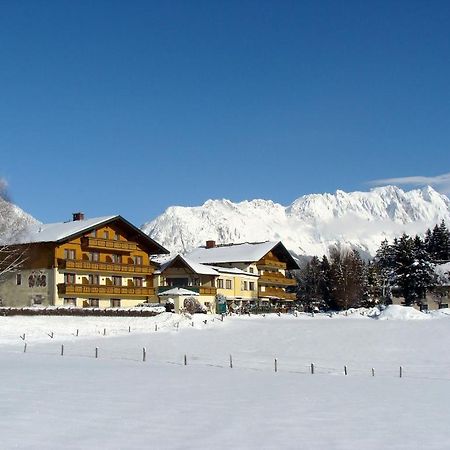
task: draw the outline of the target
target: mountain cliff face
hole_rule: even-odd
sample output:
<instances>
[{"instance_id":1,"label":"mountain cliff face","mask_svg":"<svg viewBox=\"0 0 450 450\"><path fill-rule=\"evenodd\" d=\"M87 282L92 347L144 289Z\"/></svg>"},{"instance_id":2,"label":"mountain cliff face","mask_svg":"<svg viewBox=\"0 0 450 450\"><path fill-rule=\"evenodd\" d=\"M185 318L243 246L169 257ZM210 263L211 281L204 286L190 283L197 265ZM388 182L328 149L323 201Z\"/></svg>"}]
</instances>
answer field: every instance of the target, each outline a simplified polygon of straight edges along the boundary
<instances>
[{"instance_id":1,"label":"mountain cliff face","mask_svg":"<svg viewBox=\"0 0 450 450\"><path fill-rule=\"evenodd\" d=\"M15 235L24 229L28 225L38 223L38 221L15 205L5 200L0 197L0 244L6 243Z\"/></svg>"},{"instance_id":2,"label":"mountain cliff face","mask_svg":"<svg viewBox=\"0 0 450 450\"><path fill-rule=\"evenodd\" d=\"M273 240L282 240L286 247L295 255L322 255L327 252L330 245L338 244L358 249L365 256L374 255L382 240L386 238L390 240L404 232L411 234L422 233L443 219L450 225L450 200L430 187L406 192L395 186L373 188L370 192L348 192L338 191L334 194L315 194L302 196L286 207L268 200L256 200L234 203L228 200L208 200L200 207L170 207L160 216L142 226L142 230L171 251L183 253L204 244L206 240L214 240L218 243Z\"/></svg>"}]
</instances>

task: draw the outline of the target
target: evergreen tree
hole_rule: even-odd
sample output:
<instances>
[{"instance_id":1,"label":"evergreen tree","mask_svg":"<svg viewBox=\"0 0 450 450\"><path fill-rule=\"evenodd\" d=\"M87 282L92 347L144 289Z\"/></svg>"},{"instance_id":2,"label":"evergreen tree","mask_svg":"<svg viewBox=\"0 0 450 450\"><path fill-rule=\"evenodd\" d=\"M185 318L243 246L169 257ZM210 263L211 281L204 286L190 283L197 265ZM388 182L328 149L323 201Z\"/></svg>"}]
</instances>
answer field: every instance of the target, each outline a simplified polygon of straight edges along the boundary
<instances>
[{"instance_id":1,"label":"evergreen tree","mask_svg":"<svg viewBox=\"0 0 450 450\"><path fill-rule=\"evenodd\" d=\"M321 270L320 291L321 297L324 303L328 309L333 309L332 298L332 279L331 266L327 257L324 255L321 261L320 266Z\"/></svg>"}]
</instances>

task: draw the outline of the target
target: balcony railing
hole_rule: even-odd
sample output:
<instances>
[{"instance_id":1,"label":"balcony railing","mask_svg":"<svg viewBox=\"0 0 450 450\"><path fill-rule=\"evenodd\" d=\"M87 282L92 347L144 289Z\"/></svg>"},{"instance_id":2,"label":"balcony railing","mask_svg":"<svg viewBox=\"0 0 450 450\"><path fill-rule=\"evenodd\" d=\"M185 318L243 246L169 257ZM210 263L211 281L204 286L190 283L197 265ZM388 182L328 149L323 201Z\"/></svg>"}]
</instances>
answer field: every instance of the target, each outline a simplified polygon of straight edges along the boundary
<instances>
[{"instance_id":1,"label":"balcony railing","mask_svg":"<svg viewBox=\"0 0 450 450\"><path fill-rule=\"evenodd\" d=\"M100 238L89 237L83 237L81 240L82 245L86 247L100 249L104 249L128 252L137 250L137 242L124 241L108 239Z\"/></svg>"},{"instance_id":2,"label":"balcony railing","mask_svg":"<svg viewBox=\"0 0 450 450\"><path fill-rule=\"evenodd\" d=\"M152 266L124 264L108 262L104 262L84 260L72 260L58 259L58 267L61 269L65 269L86 271L95 272L124 273L144 275L148 275L152 274L154 270Z\"/></svg>"},{"instance_id":3,"label":"balcony railing","mask_svg":"<svg viewBox=\"0 0 450 450\"><path fill-rule=\"evenodd\" d=\"M297 284L296 280L287 278L280 273L279 274L279 275L275 273L264 273L264 274L260 276L259 281L258 279L259 284L279 285L284 286L294 286Z\"/></svg>"},{"instance_id":4,"label":"balcony railing","mask_svg":"<svg viewBox=\"0 0 450 450\"><path fill-rule=\"evenodd\" d=\"M266 267L280 269L286 269L286 263L277 260L269 259L266 258L259 261L256 264L258 268L262 267Z\"/></svg>"},{"instance_id":5,"label":"balcony railing","mask_svg":"<svg viewBox=\"0 0 450 450\"><path fill-rule=\"evenodd\" d=\"M155 296L155 289L152 287L136 287L124 286L106 285L76 284L60 283L58 286L58 295L67 295L112 296Z\"/></svg>"},{"instance_id":6,"label":"balcony railing","mask_svg":"<svg viewBox=\"0 0 450 450\"><path fill-rule=\"evenodd\" d=\"M284 289L276 288L267 288L263 291L259 289L258 296L261 297L272 297L279 298L284 300L288 300L292 301L296 300L296 294L294 293L288 293L283 290Z\"/></svg>"},{"instance_id":7,"label":"balcony railing","mask_svg":"<svg viewBox=\"0 0 450 450\"><path fill-rule=\"evenodd\" d=\"M217 288L213 287L201 286L158 286L157 289L158 295L162 294L167 291L179 287L179 288L189 290L197 293L201 295L214 295L214 297L217 293Z\"/></svg>"}]
</instances>

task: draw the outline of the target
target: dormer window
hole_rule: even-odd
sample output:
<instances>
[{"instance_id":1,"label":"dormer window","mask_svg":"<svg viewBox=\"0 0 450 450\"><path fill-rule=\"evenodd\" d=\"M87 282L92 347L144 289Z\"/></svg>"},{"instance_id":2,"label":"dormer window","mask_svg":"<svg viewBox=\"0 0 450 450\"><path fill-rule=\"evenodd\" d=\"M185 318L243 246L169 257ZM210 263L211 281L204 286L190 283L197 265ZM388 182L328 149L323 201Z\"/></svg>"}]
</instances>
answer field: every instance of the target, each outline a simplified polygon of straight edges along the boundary
<instances>
[{"instance_id":1,"label":"dormer window","mask_svg":"<svg viewBox=\"0 0 450 450\"><path fill-rule=\"evenodd\" d=\"M105 239L109 239L109 233L108 231L104 231L103 234L103 238Z\"/></svg>"}]
</instances>

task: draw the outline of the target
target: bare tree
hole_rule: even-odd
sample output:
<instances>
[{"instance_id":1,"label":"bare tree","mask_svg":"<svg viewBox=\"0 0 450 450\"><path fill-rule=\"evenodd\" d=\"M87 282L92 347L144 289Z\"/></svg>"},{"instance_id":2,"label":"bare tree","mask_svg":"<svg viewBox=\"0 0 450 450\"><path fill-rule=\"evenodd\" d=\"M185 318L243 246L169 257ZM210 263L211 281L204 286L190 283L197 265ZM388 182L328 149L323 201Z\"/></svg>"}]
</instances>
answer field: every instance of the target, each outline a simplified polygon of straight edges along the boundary
<instances>
[{"instance_id":1,"label":"bare tree","mask_svg":"<svg viewBox=\"0 0 450 450\"><path fill-rule=\"evenodd\" d=\"M21 245L4 245L0 247L0 283L8 273L15 272L21 268L25 262L27 258L27 246Z\"/></svg>"}]
</instances>

